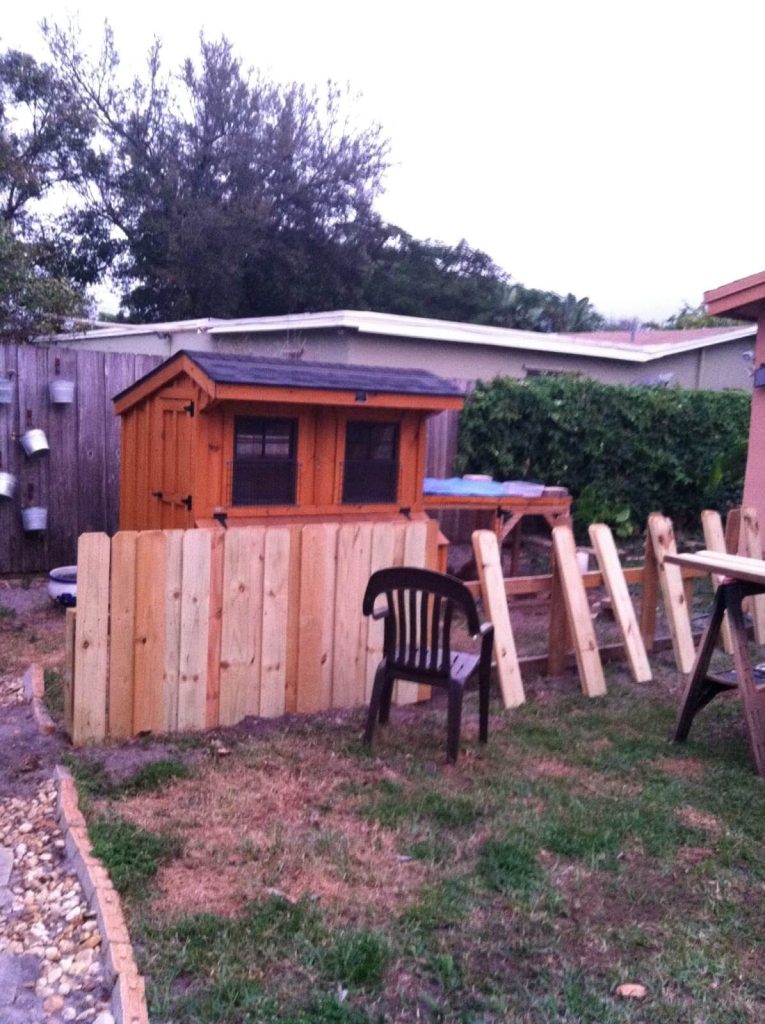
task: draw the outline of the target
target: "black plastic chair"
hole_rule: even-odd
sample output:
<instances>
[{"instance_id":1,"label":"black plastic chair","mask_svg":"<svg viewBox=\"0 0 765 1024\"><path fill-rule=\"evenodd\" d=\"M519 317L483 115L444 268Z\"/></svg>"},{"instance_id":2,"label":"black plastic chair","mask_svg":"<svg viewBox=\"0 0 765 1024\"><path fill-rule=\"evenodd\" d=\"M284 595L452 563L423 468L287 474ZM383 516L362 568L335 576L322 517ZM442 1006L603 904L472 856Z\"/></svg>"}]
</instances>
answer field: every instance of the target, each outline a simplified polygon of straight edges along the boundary
<instances>
[{"instance_id":1,"label":"black plastic chair","mask_svg":"<svg viewBox=\"0 0 765 1024\"><path fill-rule=\"evenodd\" d=\"M371 744L378 719L381 724L388 723L394 681L399 680L444 688L448 691L447 760L453 764L458 757L463 695L466 683L477 669L479 689L479 736L482 743L487 742L493 624L480 622L475 602L469 590L459 579L430 570L410 567L394 567L375 572L369 580L363 601L363 614L377 619L384 618L383 657L376 671L364 737L364 744ZM450 636L456 610L463 612L467 629L472 637L481 636L480 654L452 652ZM376 610L375 603L384 594L385 604Z\"/></svg>"}]
</instances>

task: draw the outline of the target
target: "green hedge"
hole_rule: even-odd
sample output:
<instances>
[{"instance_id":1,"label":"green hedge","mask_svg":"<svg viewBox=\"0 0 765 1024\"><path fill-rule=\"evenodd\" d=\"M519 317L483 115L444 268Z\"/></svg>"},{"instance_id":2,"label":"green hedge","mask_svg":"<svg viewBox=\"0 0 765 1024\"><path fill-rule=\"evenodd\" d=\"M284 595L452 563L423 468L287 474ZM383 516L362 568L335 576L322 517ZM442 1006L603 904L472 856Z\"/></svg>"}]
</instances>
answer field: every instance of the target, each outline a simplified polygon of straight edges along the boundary
<instances>
[{"instance_id":1,"label":"green hedge","mask_svg":"<svg viewBox=\"0 0 765 1024\"><path fill-rule=\"evenodd\" d=\"M469 398L461 417L456 472L489 473L496 479L525 479L566 486L574 497L575 521L580 532L592 521L607 521L621 537L644 528L648 513L662 510L680 527L698 528L702 508L724 508L740 503L749 426L750 395L739 391L714 392L613 386L582 378L551 376L519 382L505 377L479 385Z\"/></svg>"}]
</instances>

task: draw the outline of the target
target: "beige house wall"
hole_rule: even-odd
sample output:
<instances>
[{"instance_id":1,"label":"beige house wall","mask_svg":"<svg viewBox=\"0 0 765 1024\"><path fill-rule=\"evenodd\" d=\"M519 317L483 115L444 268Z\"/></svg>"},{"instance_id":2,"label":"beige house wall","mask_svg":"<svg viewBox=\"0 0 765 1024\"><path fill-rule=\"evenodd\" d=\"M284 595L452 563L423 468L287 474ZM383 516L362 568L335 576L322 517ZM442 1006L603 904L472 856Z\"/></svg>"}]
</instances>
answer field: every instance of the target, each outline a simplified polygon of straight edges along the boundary
<instances>
[{"instance_id":1,"label":"beige house wall","mask_svg":"<svg viewBox=\"0 0 765 1024\"><path fill-rule=\"evenodd\" d=\"M166 358L183 349L247 354L258 353L268 357L295 357L307 360L428 370L446 378L464 381L489 380L499 375L521 379L534 372L579 373L607 383L629 384L665 373L674 373L673 383L684 388L718 390L729 388L750 390L750 364L742 357L753 346L745 339L695 349L642 363L616 359L542 352L491 345L386 336L334 328L305 331L278 331L245 335L211 334L204 329L178 330L171 333L131 333L110 337L77 339L59 343L72 348L150 354Z\"/></svg>"}]
</instances>

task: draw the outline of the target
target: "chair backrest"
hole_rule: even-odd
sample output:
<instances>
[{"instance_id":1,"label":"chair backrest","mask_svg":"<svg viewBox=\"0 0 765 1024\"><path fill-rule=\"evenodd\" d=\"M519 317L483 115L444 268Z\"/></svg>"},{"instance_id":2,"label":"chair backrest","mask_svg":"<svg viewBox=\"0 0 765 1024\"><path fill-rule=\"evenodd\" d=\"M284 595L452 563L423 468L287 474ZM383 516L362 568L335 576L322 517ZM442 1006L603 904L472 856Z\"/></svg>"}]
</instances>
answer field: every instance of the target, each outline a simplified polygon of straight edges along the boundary
<instances>
[{"instance_id":1,"label":"chair backrest","mask_svg":"<svg viewBox=\"0 0 765 1024\"><path fill-rule=\"evenodd\" d=\"M384 624L384 656L390 664L410 671L442 676L449 674L451 655L450 635L455 609L463 612L469 633L474 636L480 631L480 621L473 596L460 579L430 570L404 566L383 569L374 573L369 580L363 600L363 613L368 616L373 613L377 599L383 594L387 601Z\"/></svg>"}]
</instances>

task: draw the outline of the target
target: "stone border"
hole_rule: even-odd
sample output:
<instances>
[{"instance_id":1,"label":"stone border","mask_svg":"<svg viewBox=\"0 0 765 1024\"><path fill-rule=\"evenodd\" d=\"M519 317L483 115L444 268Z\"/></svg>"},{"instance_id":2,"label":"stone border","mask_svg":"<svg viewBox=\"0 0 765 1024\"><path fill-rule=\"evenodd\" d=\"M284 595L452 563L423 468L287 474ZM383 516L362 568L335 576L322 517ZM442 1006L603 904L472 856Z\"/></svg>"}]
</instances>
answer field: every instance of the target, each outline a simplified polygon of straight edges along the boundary
<instances>
[{"instance_id":1,"label":"stone border","mask_svg":"<svg viewBox=\"0 0 765 1024\"><path fill-rule=\"evenodd\" d=\"M79 808L76 787L71 773L60 765L53 771L58 794L57 811L66 846L86 898L97 919L107 971L114 979L110 1008L117 1024L149 1024L144 980L137 969L118 894L100 860L93 855L85 820Z\"/></svg>"},{"instance_id":2,"label":"stone border","mask_svg":"<svg viewBox=\"0 0 765 1024\"><path fill-rule=\"evenodd\" d=\"M111 1011L117 1024L149 1024L144 981L137 968L119 897L102 862L93 855L85 819L79 808L76 786L71 772L58 764L53 772L57 793L57 816L64 838L66 848L87 901L97 918L106 970L113 980ZM31 706L37 726L41 733L49 735L55 732L56 727L44 704L44 676L41 665L32 663L23 676L24 696Z\"/></svg>"}]
</instances>

